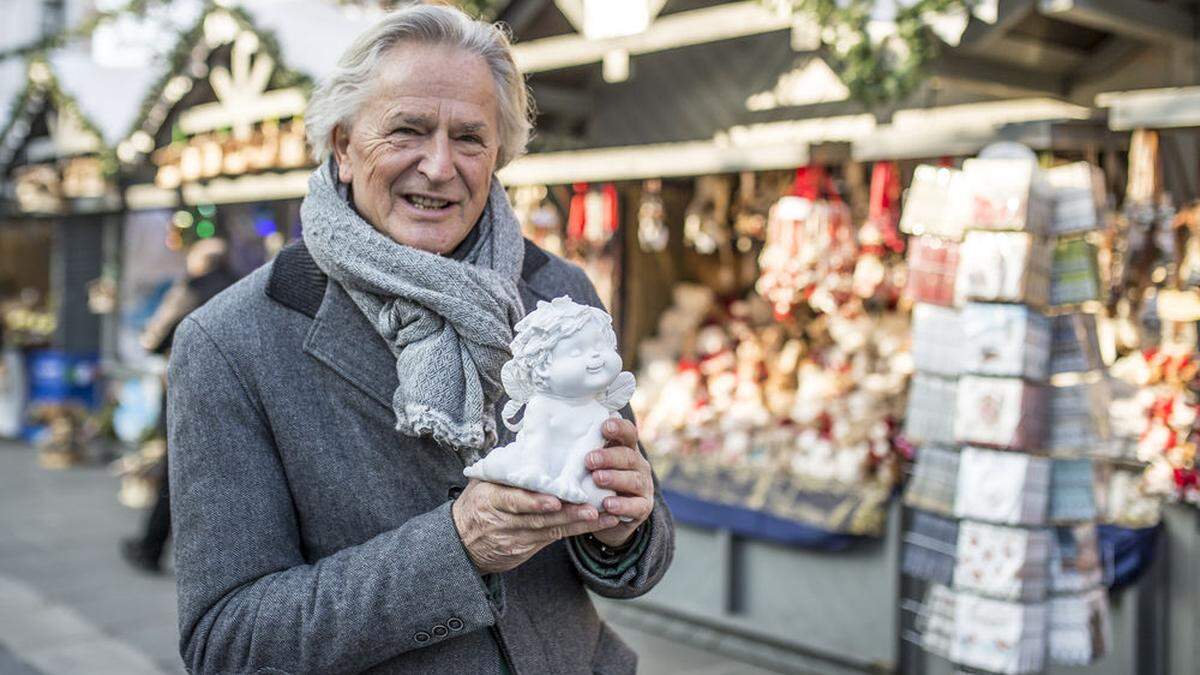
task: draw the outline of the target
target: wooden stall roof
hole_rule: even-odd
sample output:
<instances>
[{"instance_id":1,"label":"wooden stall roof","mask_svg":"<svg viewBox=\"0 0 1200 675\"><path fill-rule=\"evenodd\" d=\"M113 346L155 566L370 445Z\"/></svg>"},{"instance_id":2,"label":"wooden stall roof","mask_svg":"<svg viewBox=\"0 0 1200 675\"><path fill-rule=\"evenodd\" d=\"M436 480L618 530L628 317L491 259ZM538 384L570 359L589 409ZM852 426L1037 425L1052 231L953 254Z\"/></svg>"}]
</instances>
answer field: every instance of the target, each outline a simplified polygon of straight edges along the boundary
<instances>
[{"instance_id":1,"label":"wooden stall roof","mask_svg":"<svg viewBox=\"0 0 1200 675\"><path fill-rule=\"evenodd\" d=\"M667 0L646 32L622 38L587 40L564 9L568 0L512 0L497 17L513 25L518 59L527 70L540 114L531 156L508 168L507 177L544 175L530 166L568 168L562 164L570 151L597 151L608 148L618 164L648 168L683 163L669 159L670 152L702 162L696 166L769 165L804 156L797 147L763 149L767 156L733 152L729 162L717 157L729 132L789 121L818 123L868 112L838 93L838 82L817 51L793 51L791 19L773 14L757 1ZM964 138L930 129L907 139L885 133L893 115L916 109L1032 99L1058 101L1068 113L1035 120L1019 114L1011 122L1027 129L1005 132L1050 146L1104 136L1103 125L1072 125L1070 135L1050 134L1048 125L1058 120L1104 119L1105 110L1096 107L1095 94L1116 89L1200 83L1200 65L1196 65L1196 13L1200 0L997 0L994 15L972 15L957 45L946 45L931 70L931 79L914 96L888 110L871 111L879 124L855 140L857 157L954 154L978 143L978 124ZM629 53L631 77L616 83L604 82L600 60L613 49ZM696 21L720 13L739 14L741 21ZM1028 132L1032 122L1042 122L1042 131ZM680 29L704 24L705 31ZM937 153L938 136L946 143Z\"/></svg>"}]
</instances>

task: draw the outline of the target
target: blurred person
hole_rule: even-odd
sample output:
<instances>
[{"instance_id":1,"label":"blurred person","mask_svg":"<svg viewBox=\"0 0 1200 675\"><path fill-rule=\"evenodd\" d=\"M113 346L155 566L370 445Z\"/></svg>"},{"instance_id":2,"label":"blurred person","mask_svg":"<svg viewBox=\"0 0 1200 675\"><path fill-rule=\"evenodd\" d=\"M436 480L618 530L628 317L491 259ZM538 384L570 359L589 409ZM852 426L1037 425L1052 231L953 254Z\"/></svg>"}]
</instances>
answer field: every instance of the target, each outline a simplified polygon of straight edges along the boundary
<instances>
[{"instance_id":1,"label":"blurred person","mask_svg":"<svg viewBox=\"0 0 1200 675\"><path fill-rule=\"evenodd\" d=\"M201 306L236 281L228 268L228 246L222 238L200 239L190 247L185 257L185 275L170 287L144 328L139 340L143 348L152 353L164 355L169 353L176 328L188 314ZM136 568L150 572L161 572L163 552L170 535L170 496L165 455L156 499L149 513L140 536L123 540L120 546L122 557ZM166 396L164 396L158 423L160 436L166 436Z\"/></svg>"},{"instance_id":2,"label":"blurred person","mask_svg":"<svg viewBox=\"0 0 1200 675\"><path fill-rule=\"evenodd\" d=\"M593 506L562 503L555 497L463 478L463 466L513 436L498 420L504 400L500 377L515 323L538 301L566 295L583 304L601 305L584 272L526 241L495 172L523 151L532 126L527 91L503 31L446 6L414 5L388 15L354 42L310 100L304 121L318 166L301 209L304 239L182 321L169 367L169 455L182 657L191 673L632 673L637 656L601 621L587 592L623 599L645 594L663 577L673 553L673 528L631 420L611 420L604 431L608 445L588 454L596 484L616 490L601 515Z\"/></svg>"}]
</instances>

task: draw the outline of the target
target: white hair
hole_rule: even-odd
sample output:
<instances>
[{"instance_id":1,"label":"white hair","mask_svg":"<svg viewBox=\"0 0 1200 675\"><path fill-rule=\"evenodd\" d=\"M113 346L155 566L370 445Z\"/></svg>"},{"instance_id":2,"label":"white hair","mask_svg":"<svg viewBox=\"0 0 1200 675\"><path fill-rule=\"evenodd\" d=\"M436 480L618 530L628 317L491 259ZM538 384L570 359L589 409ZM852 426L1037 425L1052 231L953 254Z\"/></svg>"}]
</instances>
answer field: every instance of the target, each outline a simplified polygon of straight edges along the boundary
<instances>
[{"instance_id":1,"label":"white hair","mask_svg":"<svg viewBox=\"0 0 1200 675\"><path fill-rule=\"evenodd\" d=\"M460 10L446 6L416 4L392 12L359 36L340 58L335 69L314 91L309 101L305 117L306 134L315 160L324 163L332 152L332 133L337 126L347 130L369 94L381 59L393 47L402 42L452 46L483 58L492 74L497 91L499 115L498 125L499 149L496 169L500 168L523 153L531 133L533 112L526 84L513 59L510 38L503 26L472 19Z\"/></svg>"}]
</instances>

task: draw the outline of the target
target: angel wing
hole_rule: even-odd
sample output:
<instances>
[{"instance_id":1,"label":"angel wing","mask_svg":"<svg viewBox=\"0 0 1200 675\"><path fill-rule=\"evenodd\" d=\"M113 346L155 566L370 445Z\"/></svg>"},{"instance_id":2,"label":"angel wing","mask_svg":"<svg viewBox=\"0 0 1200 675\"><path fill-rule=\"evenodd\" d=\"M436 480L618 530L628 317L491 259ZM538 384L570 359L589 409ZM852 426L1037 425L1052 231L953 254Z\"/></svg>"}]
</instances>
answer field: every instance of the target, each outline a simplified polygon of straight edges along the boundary
<instances>
[{"instance_id":1,"label":"angel wing","mask_svg":"<svg viewBox=\"0 0 1200 675\"><path fill-rule=\"evenodd\" d=\"M601 395L599 400L605 407L612 411L616 411L624 407L630 400L636 388L635 376L630 371L623 371L615 378L613 382Z\"/></svg>"}]
</instances>

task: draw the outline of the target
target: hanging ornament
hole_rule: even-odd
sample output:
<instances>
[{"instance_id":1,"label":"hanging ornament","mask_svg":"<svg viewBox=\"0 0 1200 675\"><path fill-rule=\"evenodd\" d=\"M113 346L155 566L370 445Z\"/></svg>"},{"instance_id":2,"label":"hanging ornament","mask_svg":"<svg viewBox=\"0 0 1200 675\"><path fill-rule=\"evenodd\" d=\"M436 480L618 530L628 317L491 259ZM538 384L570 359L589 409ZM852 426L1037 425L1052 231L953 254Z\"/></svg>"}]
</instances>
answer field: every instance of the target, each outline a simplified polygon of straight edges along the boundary
<instances>
[{"instance_id":1,"label":"hanging ornament","mask_svg":"<svg viewBox=\"0 0 1200 675\"><path fill-rule=\"evenodd\" d=\"M614 183L606 183L600 188L604 207L601 234L597 241L602 244L607 243L616 233L620 223L620 208L618 192Z\"/></svg>"},{"instance_id":2,"label":"hanging ornament","mask_svg":"<svg viewBox=\"0 0 1200 675\"><path fill-rule=\"evenodd\" d=\"M591 246L597 248L605 246L616 231L619 220L617 191L614 184L606 183L598 190L592 190L587 193L584 200L585 221L583 227L584 240Z\"/></svg>"},{"instance_id":3,"label":"hanging ornament","mask_svg":"<svg viewBox=\"0 0 1200 675\"><path fill-rule=\"evenodd\" d=\"M737 236L737 246L739 251L746 252L752 248L754 239L760 239L764 236L766 223L766 214L755 209L755 203L759 189L755 172L746 171L739 174L739 182L734 229Z\"/></svg>"},{"instance_id":4,"label":"hanging ornament","mask_svg":"<svg viewBox=\"0 0 1200 675\"><path fill-rule=\"evenodd\" d=\"M855 271L859 251L849 209L842 199L832 179L823 168L813 165L797 170L790 195L781 198L771 210L767 226L767 240L759 259L762 272L757 285L758 292L770 303L777 318L789 316L800 303L805 302L816 312L830 314L854 313ZM870 278L887 276L875 269Z\"/></svg>"},{"instance_id":5,"label":"hanging ornament","mask_svg":"<svg viewBox=\"0 0 1200 675\"><path fill-rule=\"evenodd\" d=\"M573 194L570 201L567 229L567 239L569 245L579 245L584 239L586 222L588 215L586 207L586 200L589 187L587 183L576 183L572 185Z\"/></svg>"},{"instance_id":6,"label":"hanging ornament","mask_svg":"<svg viewBox=\"0 0 1200 675\"><path fill-rule=\"evenodd\" d=\"M644 182L641 201L638 212L638 239L642 250L650 253L664 251L669 242L669 231L665 222L665 213L661 195L662 184L661 180L653 179Z\"/></svg>"},{"instance_id":7,"label":"hanging ornament","mask_svg":"<svg viewBox=\"0 0 1200 675\"><path fill-rule=\"evenodd\" d=\"M1156 131L1144 129L1137 129L1132 134L1129 153L1129 179L1125 197L1127 202L1146 204L1152 204L1161 190L1161 176L1159 172L1159 137Z\"/></svg>"},{"instance_id":8,"label":"hanging ornament","mask_svg":"<svg viewBox=\"0 0 1200 675\"><path fill-rule=\"evenodd\" d=\"M870 191L868 223L872 225L877 232L880 243L893 252L900 253L904 251L904 243L899 234L898 225L900 214L900 197L901 189L899 169L896 162L876 162L873 166Z\"/></svg>"},{"instance_id":9,"label":"hanging ornament","mask_svg":"<svg viewBox=\"0 0 1200 675\"><path fill-rule=\"evenodd\" d=\"M728 221L731 192L730 180L722 176L702 176L696 180L695 193L685 212L684 231L685 242L701 254L711 254L728 245L731 240Z\"/></svg>"},{"instance_id":10,"label":"hanging ornament","mask_svg":"<svg viewBox=\"0 0 1200 675\"><path fill-rule=\"evenodd\" d=\"M864 299L873 298L880 290L887 278L887 270L881 258L889 251L898 253L903 251L904 243L898 232L900 183L898 169L894 162L876 162L873 168L869 195L868 218L858 232L859 253L853 275L854 294Z\"/></svg>"}]
</instances>

